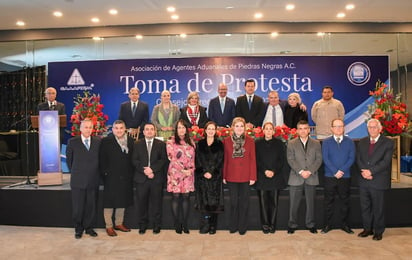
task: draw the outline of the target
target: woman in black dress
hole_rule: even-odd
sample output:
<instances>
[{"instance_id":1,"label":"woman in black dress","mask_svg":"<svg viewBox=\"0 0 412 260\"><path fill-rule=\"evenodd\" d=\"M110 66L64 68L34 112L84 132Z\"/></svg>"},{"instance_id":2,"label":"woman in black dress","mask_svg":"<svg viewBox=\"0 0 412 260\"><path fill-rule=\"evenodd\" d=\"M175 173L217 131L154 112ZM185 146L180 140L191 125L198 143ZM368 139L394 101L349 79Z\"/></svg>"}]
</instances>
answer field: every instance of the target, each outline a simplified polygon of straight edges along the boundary
<instances>
[{"instance_id":1,"label":"woman in black dress","mask_svg":"<svg viewBox=\"0 0 412 260\"><path fill-rule=\"evenodd\" d=\"M263 234L274 233L276 229L276 221L278 205L279 190L286 188L287 168L285 146L281 140L273 137L274 133L274 125L270 122L266 122L263 126L264 138L260 139L256 141L256 153L257 175L256 187L258 194L260 208L261 222Z\"/></svg>"},{"instance_id":2,"label":"woman in black dress","mask_svg":"<svg viewBox=\"0 0 412 260\"><path fill-rule=\"evenodd\" d=\"M222 177L223 158L224 150L223 143L217 139L217 124L211 121L205 124L205 138L199 141L196 150L196 155L195 188L197 209L201 212L200 227L199 233L204 234L216 234L217 214L223 211Z\"/></svg>"},{"instance_id":3,"label":"woman in black dress","mask_svg":"<svg viewBox=\"0 0 412 260\"><path fill-rule=\"evenodd\" d=\"M308 121L308 116L307 111L302 111L301 106L302 102L299 94L297 93L290 93L288 97L288 105L287 103L285 107L284 120L284 124L290 128L296 128L299 121L302 120Z\"/></svg>"}]
</instances>

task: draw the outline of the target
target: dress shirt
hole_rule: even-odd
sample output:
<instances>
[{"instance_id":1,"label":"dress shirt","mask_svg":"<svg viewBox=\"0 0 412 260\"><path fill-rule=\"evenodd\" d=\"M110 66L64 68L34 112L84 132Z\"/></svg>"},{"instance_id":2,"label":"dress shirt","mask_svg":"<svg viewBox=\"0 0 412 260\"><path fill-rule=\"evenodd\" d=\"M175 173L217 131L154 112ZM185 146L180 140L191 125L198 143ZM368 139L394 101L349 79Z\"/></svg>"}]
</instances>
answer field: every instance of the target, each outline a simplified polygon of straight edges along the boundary
<instances>
[{"instance_id":1,"label":"dress shirt","mask_svg":"<svg viewBox=\"0 0 412 260\"><path fill-rule=\"evenodd\" d=\"M273 118L272 114L273 109L275 109L276 117L276 125L274 126L282 126L284 123L284 118L283 112L279 104L278 104L274 106L270 105L268 105L264 120L263 119L263 124L266 122L271 122L274 124L273 120L271 119Z\"/></svg>"}]
</instances>

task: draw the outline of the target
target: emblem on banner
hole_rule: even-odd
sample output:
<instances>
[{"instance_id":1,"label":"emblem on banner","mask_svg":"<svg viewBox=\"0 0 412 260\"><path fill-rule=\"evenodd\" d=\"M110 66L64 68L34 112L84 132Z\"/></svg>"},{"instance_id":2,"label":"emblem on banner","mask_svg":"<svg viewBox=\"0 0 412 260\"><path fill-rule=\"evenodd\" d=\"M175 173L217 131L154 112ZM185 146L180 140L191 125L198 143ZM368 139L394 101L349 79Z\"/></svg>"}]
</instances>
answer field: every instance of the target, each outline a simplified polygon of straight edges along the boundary
<instances>
[{"instance_id":1,"label":"emblem on banner","mask_svg":"<svg viewBox=\"0 0 412 260\"><path fill-rule=\"evenodd\" d=\"M77 68L75 68L72 73L67 83L67 85L71 86L74 85L84 85L85 83L82 76Z\"/></svg>"},{"instance_id":2,"label":"emblem on banner","mask_svg":"<svg viewBox=\"0 0 412 260\"><path fill-rule=\"evenodd\" d=\"M353 62L349 67L347 71L347 75L348 79L352 84L357 86L361 86L365 84L369 81L370 77L370 69L365 63L361 62Z\"/></svg>"}]
</instances>

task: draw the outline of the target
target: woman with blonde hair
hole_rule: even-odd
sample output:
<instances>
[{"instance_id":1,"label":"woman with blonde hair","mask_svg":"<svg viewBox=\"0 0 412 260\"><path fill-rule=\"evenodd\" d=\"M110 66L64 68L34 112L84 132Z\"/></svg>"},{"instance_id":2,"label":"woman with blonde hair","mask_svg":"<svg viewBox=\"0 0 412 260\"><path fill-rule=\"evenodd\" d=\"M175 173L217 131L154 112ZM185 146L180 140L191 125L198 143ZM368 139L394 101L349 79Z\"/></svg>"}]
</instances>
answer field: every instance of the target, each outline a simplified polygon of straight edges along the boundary
<instances>
[{"instance_id":1,"label":"woman with blonde hair","mask_svg":"<svg viewBox=\"0 0 412 260\"><path fill-rule=\"evenodd\" d=\"M199 128L204 128L205 124L209 121L206 112L206 108L200 106L199 101L200 100L199 96L197 92L191 92L188 94L187 101L187 106L181 109L180 119L182 119L187 123L189 127L196 126L201 127Z\"/></svg>"},{"instance_id":2,"label":"woman with blonde hair","mask_svg":"<svg viewBox=\"0 0 412 260\"><path fill-rule=\"evenodd\" d=\"M295 128L297 127L297 123L302 120L308 121L308 116L307 111L303 111L301 108L301 104L302 104L301 98L299 94L294 92L295 93L290 93L288 97L288 104L285 105L284 122L284 124L290 128Z\"/></svg>"}]
</instances>

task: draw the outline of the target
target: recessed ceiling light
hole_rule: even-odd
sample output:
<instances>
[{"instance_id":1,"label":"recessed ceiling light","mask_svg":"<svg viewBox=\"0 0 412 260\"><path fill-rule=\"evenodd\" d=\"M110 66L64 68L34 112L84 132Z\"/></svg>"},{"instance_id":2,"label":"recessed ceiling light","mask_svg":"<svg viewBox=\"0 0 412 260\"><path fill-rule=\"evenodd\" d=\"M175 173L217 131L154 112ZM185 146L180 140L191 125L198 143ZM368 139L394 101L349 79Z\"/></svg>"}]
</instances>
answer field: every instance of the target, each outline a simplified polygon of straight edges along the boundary
<instances>
[{"instance_id":1,"label":"recessed ceiling light","mask_svg":"<svg viewBox=\"0 0 412 260\"><path fill-rule=\"evenodd\" d=\"M176 8L174 6L171 6L167 7L167 12L168 12L172 13L176 11Z\"/></svg>"},{"instance_id":2,"label":"recessed ceiling light","mask_svg":"<svg viewBox=\"0 0 412 260\"><path fill-rule=\"evenodd\" d=\"M335 16L338 18L343 18L347 15L345 13L341 12L340 12Z\"/></svg>"},{"instance_id":3,"label":"recessed ceiling light","mask_svg":"<svg viewBox=\"0 0 412 260\"><path fill-rule=\"evenodd\" d=\"M96 17L95 17L90 20L94 23L96 23L100 22L100 19Z\"/></svg>"},{"instance_id":4,"label":"recessed ceiling light","mask_svg":"<svg viewBox=\"0 0 412 260\"><path fill-rule=\"evenodd\" d=\"M271 35L271 37L277 37L278 36L278 32L272 32Z\"/></svg>"},{"instance_id":5,"label":"recessed ceiling light","mask_svg":"<svg viewBox=\"0 0 412 260\"><path fill-rule=\"evenodd\" d=\"M96 41L100 41L104 39L104 38L96 36L92 38L92 39Z\"/></svg>"},{"instance_id":6,"label":"recessed ceiling light","mask_svg":"<svg viewBox=\"0 0 412 260\"><path fill-rule=\"evenodd\" d=\"M229 6L225 7L225 9L234 9L234 7L232 6Z\"/></svg>"},{"instance_id":7,"label":"recessed ceiling light","mask_svg":"<svg viewBox=\"0 0 412 260\"><path fill-rule=\"evenodd\" d=\"M179 35L181 38L186 38L187 36L187 34L183 33Z\"/></svg>"},{"instance_id":8,"label":"recessed ceiling light","mask_svg":"<svg viewBox=\"0 0 412 260\"><path fill-rule=\"evenodd\" d=\"M295 9L295 5L293 4L287 4L285 8L286 10L290 11Z\"/></svg>"},{"instance_id":9,"label":"recessed ceiling light","mask_svg":"<svg viewBox=\"0 0 412 260\"><path fill-rule=\"evenodd\" d=\"M227 33L223 35L227 36L225 37L229 37L233 34Z\"/></svg>"},{"instance_id":10,"label":"recessed ceiling light","mask_svg":"<svg viewBox=\"0 0 412 260\"><path fill-rule=\"evenodd\" d=\"M263 14L259 12L257 13L255 13L254 16L255 19L261 19L263 16Z\"/></svg>"},{"instance_id":11,"label":"recessed ceiling light","mask_svg":"<svg viewBox=\"0 0 412 260\"><path fill-rule=\"evenodd\" d=\"M117 15L118 14L118 10L116 9L111 9L107 12L109 12L109 14L113 15Z\"/></svg>"},{"instance_id":12,"label":"recessed ceiling light","mask_svg":"<svg viewBox=\"0 0 412 260\"><path fill-rule=\"evenodd\" d=\"M143 39L143 36L139 34L140 35L136 35L135 38L140 40Z\"/></svg>"},{"instance_id":13,"label":"recessed ceiling light","mask_svg":"<svg viewBox=\"0 0 412 260\"><path fill-rule=\"evenodd\" d=\"M63 15L63 13L59 11L55 11L54 13L53 11L53 15L56 17L62 17Z\"/></svg>"},{"instance_id":14,"label":"recessed ceiling light","mask_svg":"<svg viewBox=\"0 0 412 260\"><path fill-rule=\"evenodd\" d=\"M355 7L355 5L353 4L347 4L345 7L346 10L353 10Z\"/></svg>"},{"instance_id":15,"label":"recessed ceiling light","mask_svg":"<svg viewBox=\"0 0 412 260\"><path fill-rule=\"evenodd\" d=\"M321 37L325 35L325 33L323 32L319 32L318 31L317 36Z\"/></svg>"},{"instance_id":16,"label":"recessed ceiling light","mask_svg":"<svg viewBox=\"0 0 412 260\"><path fill-rule=\"evenodd\" d=\"M173 14L172 16L171 14L171 19L174 20L178 20L179 19L179 15L175 14Z\"/></svg>"},{"instance_id":17,"label":"recessed ceiling light","mask_svg":"<svg viewBox=\"0 0 412 260\"><path fill-rule=\"evenodd\" d=\"M25 24L25 22L20 20L16 22L16 25L19 26L24 26Z\"/></svg>"}]
</instances>

